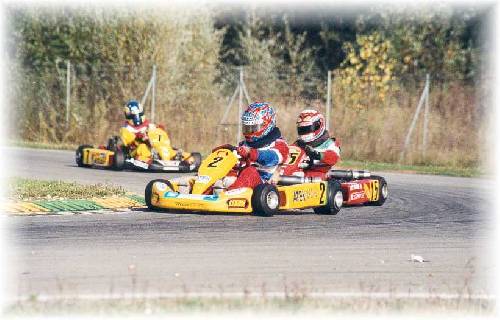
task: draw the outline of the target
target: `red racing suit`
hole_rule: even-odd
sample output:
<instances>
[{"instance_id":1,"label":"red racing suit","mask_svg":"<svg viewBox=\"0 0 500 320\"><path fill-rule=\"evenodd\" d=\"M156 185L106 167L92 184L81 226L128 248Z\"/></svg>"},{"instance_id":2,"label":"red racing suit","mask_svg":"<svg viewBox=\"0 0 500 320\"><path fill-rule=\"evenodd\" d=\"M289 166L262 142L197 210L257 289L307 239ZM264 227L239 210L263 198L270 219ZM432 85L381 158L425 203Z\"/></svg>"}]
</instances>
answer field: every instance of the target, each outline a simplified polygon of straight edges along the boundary
<instances>
[{"instance_id":1,"label":"red racing suit","mask_svg":"<svg viewBox=\"0 0 500 320\"><path fill-rule=\"evenodd\" d=\"M334 138L330 138L328 131L325 130L325 133L320 137L314 141L306 143L298 139L293 145L298 146L305 151L309 158L312 162L311 165L303 170L305 177L319 177L325 180L327 172L340 160L340 151L341 153L340 143Z\"/></svg>"},{"instance_id":2,"label":"red racing suit","mask_svg":"<svg viewBox=\"0 0 500 320\"><path fill-rule=\"evenodd\" d=\"M245 149L247 154L245 156L248 160L249 165L239 172L235 182L228 189L234 189L244 187L253 188L264 182L268 182L283 163L287 160L289 149L288 144L282 136L280 130L276 127L266 136L256 142L240 141L238 150Z\"/></svg>"}]
</instances>

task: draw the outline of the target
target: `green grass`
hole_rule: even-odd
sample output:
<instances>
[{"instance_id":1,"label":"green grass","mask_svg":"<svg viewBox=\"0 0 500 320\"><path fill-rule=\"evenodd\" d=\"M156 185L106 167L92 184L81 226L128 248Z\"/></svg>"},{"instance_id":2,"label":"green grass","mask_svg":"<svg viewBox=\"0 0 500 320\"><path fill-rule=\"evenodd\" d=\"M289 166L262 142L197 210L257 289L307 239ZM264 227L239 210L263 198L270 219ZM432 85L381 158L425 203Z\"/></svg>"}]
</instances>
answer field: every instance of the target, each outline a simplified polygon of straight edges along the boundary
<instances>
[{"instance_id":1,"label":"green grass","mask_svg":"<svg viewBox=\"0 0 500 320\"><path fill-rule=\"evenodd\" d=\"M63 150L76 150L79 146L75 144L61 143L50 143L38 142L30 141L16 140L12 140L8 142L8 145L12 146L28 148L42 149Z\"/></svg>"},{"instance_id":2,"label":"green grass","mask_svg":"<svg viewBox=\"0 0 500 320\"><path fill-rule=\"evenodd\" d=\"M339 168L364 170L375 171L392 171L408 173L430 174L437 175L468 177L476 177L481 175L483 171L479 168L471 167L460 168L462 167L451 167L428 165L410 165L390 163L385 163L365 161L349 160L341 160L338 166Z\"/></svg>"},{"instance_id":3,"label":"green grass","mask_svg":"<svg viewBox=\"0 0 500 320\"><path fill-rule=\"evenodd\" d=\"M87 199L95 197L102 197L125 194L125 190L121 187L101 184L85 185L74 183L59 181L51 181L30 179L18 178L14 178L9 181L8 192L9 190L9 198L17 200L39 200L62 199Z\"/></svg>"},{"instance_id":4,"label":"green grass","mask_svg":"<svg viewBox=\"0 0 500 320\"><path fill-rule=\"evenodd\" d=\"M464 316L492 315L494 310L494 301L467 299L456 299L448 300L436 298L422 299L380 299L356 298L317 299L299 296L283 298L172 298L141 299L79 300L38 301L35 295L31 300L17 303L9 306L4 310L7 315L50 315L50 316L75 314L86 315L105 314L109 316L140 314L145 315L172 315L199 312L217 314L221 312L228 312L246 314L273 314L303 315L319 314L324 315L340 313L345 314L392 314L396 313L409 315L418 313L419 315L454 314Z\"/></svg>"}]
</instances>

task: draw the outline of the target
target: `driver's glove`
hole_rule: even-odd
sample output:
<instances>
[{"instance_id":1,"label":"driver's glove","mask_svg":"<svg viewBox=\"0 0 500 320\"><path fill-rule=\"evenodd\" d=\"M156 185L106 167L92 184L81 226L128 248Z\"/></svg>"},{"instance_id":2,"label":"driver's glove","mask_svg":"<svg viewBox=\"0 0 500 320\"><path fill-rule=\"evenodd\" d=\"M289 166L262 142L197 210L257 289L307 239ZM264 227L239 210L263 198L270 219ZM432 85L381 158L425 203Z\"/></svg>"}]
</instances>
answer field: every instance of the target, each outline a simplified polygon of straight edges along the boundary
<instances>
[{"instance_id":1,"label":"driver's glove","mask_svg":"<svg viewBox=\"0 0 500 320\"><path fill-rule=\"evenodd\" d=\"M254 162L257 161L258 157L258 150L247 146L239 146L237 149L237 153L239 154L242 159L249 159L249 160Z\"/></svg>"},{"instance_id":2,"label":"driver's glove","mask_svg":"<svg viewBox=\"0 0 500 320\"><path fill-rule=\"evenodd\" d=\"M306 145L304 148L305 151L307 155L308 155L310 159L316 160L320 160L321 159L321 155L319 151L314 150L314 148L309 145Z\"/></svg>"}]
</instances>

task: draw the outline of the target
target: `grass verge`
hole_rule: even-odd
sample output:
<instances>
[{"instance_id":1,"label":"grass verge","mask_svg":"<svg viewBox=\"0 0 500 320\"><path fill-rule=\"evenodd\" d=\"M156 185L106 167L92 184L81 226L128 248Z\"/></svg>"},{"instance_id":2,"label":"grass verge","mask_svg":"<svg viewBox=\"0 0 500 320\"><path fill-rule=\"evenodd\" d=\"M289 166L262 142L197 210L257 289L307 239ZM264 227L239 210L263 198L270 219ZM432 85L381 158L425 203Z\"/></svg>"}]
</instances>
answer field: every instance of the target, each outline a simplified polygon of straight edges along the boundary
<instances>
[{"instance_id":1,"label":"grass verge","mask_svg":"<svg viewBox=\"0 0 500 320\"><path fill-rule=\"evenodd\" d=\"M450 167L427 165L411 165L388 163L351 160L342 160L339 164L338 168L344 168L374 171L392 171L406 173L411 173L426 174L439 175L463 177L477 177L482 174L482 170L479 168L470 168Z\"/></svg>"},{"instance_id":2,"label":"grass verge","mask_svg":"<svg viewBox=\"0 0 500 320\"><path fill-rule=\"evenodd\" d=\"M120 195L124 195L125 191L122 187L102 184L85 185L69 182L40 180L20 178L14 178L9 181L9 198L22 201L37 200L71 199L85 199L97 197L102 197Z\"/></svg>"},{"instance_id":3,"label":"grass verge","mask_svg":"<svg viewBox=\"0 0 500 320\"><path fill-rule=\"evenodd\" d=\"M52 301L38 301L34 296L33 299L11 305L4 310L7 315L41 315L58 316L72 314L88 315L101 314L112 316L137 314L148 315L159 315L195 313L244 313L265 314L282 313L296 316L316 314L325 315L338 313L359 315L364 314L415 314L433 316L437 313L445 314L468 315L491 315L494 310L494 302L489 300L471 299L442 299L438 298L420 299L379 299L357 298L319 299L304 297L272 298L176 298L140 299L82 300L76 299Z\"/></svg>"},{"instance_id":4,"label":"grass verge","mask_svg":"<svg viewBox=\"0 0 500 320\"><path fill-rule=\"evenodd\" d=\"M18 147L29 148L42 149L63 150L76 150L79 146L75 144L59 143L49 143L37 142L29 141L15 140L11 140L13 141L9 141L8 145Z\"/></svg>"}]
</instances>

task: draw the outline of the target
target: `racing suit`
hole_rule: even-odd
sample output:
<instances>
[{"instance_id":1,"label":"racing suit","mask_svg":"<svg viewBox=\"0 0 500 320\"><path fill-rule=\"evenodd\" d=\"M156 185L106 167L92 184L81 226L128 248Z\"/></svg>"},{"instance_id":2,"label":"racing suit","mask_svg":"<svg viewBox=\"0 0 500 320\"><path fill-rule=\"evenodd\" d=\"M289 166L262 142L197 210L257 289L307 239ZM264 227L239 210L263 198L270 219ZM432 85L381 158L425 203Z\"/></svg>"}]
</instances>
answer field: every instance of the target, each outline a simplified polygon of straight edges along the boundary
<instances>
[{"instance_id":1,"label":"racing suit","mask_svg":"<svg viewBox=\"0 0 500 320\"><path fill-rule=\"evenodd\" d=\"M141 124L137 126L130 125L127 121L125 124L120 130L120 136L124 146L130 149L130 156L137 160L150 164L152 161L152 155L151 148L154 148L161 160L169 160L176 156L177 151L172 148L168 134L161 128L151 123L147 119Z\"/></svg>"},{"instance_id":2,"label":"racing suit","mask_svg":"<svg viewBox=\"0 0 500 320\"><path fill-rule=\"evenodd\" d=\"M314 141L306 143L298 139L293 145L298 146L304 150L312 162L310 166L304 169L304 177L319 177L323 179L326 178L327 173L340 159L340 150L341 152L340 143L334 138L330 138L328 131L326 130L319 138Z\"/></svg>"},{"instance_id":3,"label":"racing suit","mask_svg":"<svg viewBox=\"0 0 500 320\"><path fill-rule=\"evenodd\" d=\"M233 184L228 189L234 189L244 187L248 187L253 188L262 183L270 181L273 176L277 171L280 165L287 160L289 148L279 129L276 126L268 135L255 142L243 141L239 143L239 150L243 148L248 150L248 158L250 165L241 170Z\"/></svg>"}]
</instances>

